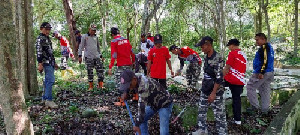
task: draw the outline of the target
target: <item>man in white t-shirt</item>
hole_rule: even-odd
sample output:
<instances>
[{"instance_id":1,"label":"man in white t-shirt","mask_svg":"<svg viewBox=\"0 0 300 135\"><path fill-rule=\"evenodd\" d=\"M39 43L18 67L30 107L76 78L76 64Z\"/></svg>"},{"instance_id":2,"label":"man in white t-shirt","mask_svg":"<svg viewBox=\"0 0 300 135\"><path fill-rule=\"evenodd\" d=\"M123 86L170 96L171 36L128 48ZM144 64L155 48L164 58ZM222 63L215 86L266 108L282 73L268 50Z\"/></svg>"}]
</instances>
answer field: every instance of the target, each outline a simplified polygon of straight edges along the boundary
<instances>
[{"instance_id":1,"label":"man in white t-shirt","mask_svg":"<svg viewBox=\"0 0 300 135\"><path fill-rule=\"evenodd\" d=\"M149 52L152 47L153 49L154 44L151 40L147 39L145 34L142 34L141 37L141 51L137 54L136 55L136 65L135 72L138 73L140 68L140 65L144 71L144 74L147 75L147 64L146 66L147 62L148 52Z\"/></svg>"}]
</instances>

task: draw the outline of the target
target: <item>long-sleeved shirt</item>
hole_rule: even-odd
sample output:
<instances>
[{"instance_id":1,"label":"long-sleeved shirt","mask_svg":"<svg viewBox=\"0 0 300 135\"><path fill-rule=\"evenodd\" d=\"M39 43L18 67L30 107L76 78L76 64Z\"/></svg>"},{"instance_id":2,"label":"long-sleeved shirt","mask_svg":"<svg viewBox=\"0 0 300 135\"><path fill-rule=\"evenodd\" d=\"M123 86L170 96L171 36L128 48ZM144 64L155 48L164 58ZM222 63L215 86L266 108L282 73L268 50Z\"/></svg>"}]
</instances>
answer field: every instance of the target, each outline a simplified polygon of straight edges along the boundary
<instances>
[{"instance_id":1,"label":"long-sleeved shirt","mask_svg":"<svg viewBox=\"0 0 300 135\"><path fill-rule=\"evenodd\" d=\"M154 47L154 44L151 40L147 39L146 38L146 42L142 43L144 42L141 42L141 50L144 51L146 56L148 56L148 51L149 53L150 49Z\"/></svg>"},{"instance_id":2,"label":"long-sleeved shirt","mask_svg":"<svg viewBox=\"0 0 300 135\"><path fill-rule=\"evenodd\" d=\"M150 106L152 109L156 111L162 108L168 107L173 101L173 99L170 94L164 87L160 85L160 83L153 79L152 78L141 75L142 76L138 76L138 90L139 98L140 98L138 102L138 113L136 121L136 126L138 126L144 121L145 115L145 108L146 106Z\"/></svg>"},{"instance_id":3,"label":"long-sleeved shirt","mask_svg":"<svg viewBox=\"0 0 300 135\"><path fill-rule=\"evenodd\" d=\"M36 45L37 59L38 63L42 63L44 67L45 66L55 66L55 59L53 53L52 43L49 37L44 34L40 33L40 34L36 41Z\"/></svg>"},{"instance_id":4,"label":"long-sleeved shirt","mask_svg":"<svg viewBox=\"0 0 300 135\"><path fill-rule=\"evenodd\" d=\"M180 70L182 70L184 66L184 61L188 61L192 63L198 62L201 66L202 61L201 58L200 58L198 53L187 46L186 46L182 48L180 48L181 53L182 54L178 55L178 57L180 61Z\"/></svg>"},{"instance_id":5,"label":"long-sleeved shirt","mask_svg":"<svg viewBox=\"0 0 300 135\"><path fill-rule=\"evenodd\" d=\"M74 56L72 52L72 48L71 50L69 42L65 37L61 36L60 38L61 52L62 56L67 57L71 56L73 59Z\"/></svg>"},{"instance_id":6,"label":"long-sleeved shirt","mask_svg":"<svg viewBox=\"0 0 300 135\"><path fill-rule=\"evenodd\" d=\"M117 66L129 66L135 63L135 54L133 52L132 47L128 39L126 39L123 37L119 36L115 36L113 40L111 42L111 59L109 67L110 70L114 65L115 60L117 60Z\"/></svg>"},{"instance_id":7,"label":"long-sleeved shirt","mask_svg":"<svg viewBox=\"0 0 300 135\"><path fill-rule=\"evenodd\" d=\"M272 47L270 43L268 43L266 44L261 46L256 53L255 57L253 61L253 73L259 73L263 74L267 72L273 72L274 70L274 52Z\"/></svg>"},{"instance_id":8,"label":"long-sleeved shirt","mask_svg":"<svg viewBox=\"0 0 300 135\"><path fill-rule=\"evenodd\" d=\"M84 49L84 55L85 55L84 57L91 59L100 58L102 58L102 55L100 49L100 44L98 40L98 37L96 35L92 36L89 34L84 34L81 39L81 42L79 46L78 53L79 57L81 57L82 56L82 52Z\"/></svg>"},{"instance_id":9,"label":"long-sleeved shirt","mask_svg":"<svg viewBox=\"0 0 300 135\"><path fill-rule=\"evenodd\" d=\"M223 75L222 71L224 64L223 58L222 58L220 54L215 51L214 51L212 55L209 58L207 54L206 53L204 60L205 60L204 67L204 77L202 81L202 86L201 90L204 94L209 95L213 90L214 84L216 83L221 85L222 83L223 85ZM223 94L223 92L218 92L217 95Z\"/></svg>"}]
</instances>

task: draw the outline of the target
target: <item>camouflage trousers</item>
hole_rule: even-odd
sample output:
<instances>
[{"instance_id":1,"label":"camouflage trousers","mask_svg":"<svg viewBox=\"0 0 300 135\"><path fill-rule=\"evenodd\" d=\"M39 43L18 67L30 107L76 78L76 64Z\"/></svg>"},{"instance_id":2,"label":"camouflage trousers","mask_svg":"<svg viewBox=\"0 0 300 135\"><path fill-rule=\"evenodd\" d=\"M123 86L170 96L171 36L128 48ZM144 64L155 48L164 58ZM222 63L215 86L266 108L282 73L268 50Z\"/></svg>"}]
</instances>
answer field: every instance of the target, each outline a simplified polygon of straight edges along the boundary
<instances>
[{"instance_id":1,"label":"camouflage trousers","mask_svg":"<svg viewBox=\"0 0 300 135\"><path fill-rule=\"evenodd\" d=\"M199 108L198 121L198 125L201 131L204 133L208 134L208 129L207 131L208 126L206 122L207 122L207 117L208 107L211 106L213 110L214 114L214 117L216 121L216 128L218 132L219 135L226 135L227 133L227 125L226 118L225 101L222 95L220 96L217 95L216 98L213 103L209 103L208 100L208 96L203 93L201 93L200 97Z\"/></svg>"},{"instance_id":2,"label":"camouflage trousers","mask_svg":"<svg viewBox=\"0 0 300 135\"><path fill-rule=\"evenodd\" d=\"M61 70L65 70L68 69L68 65L67 62L69 57L68 56L64 56L62 57L61 58L61 62L60 66Z\"/></svg>"},{"instance_id":3,"label":"camouflage trousers","mask_svg":"<svg viewBox=\"0 0 300 135\"><path fill-rule=\"evenodd\" d=\"M116 88L120 91L118 92L122 93L124 92L119 90L120 86L120 82L121 84L120 80L121 80L120 76L123 71L127 69L130 70L132 70L132 67L130 66L118 66L115 74L116 84Z\"/></svg>"},{"instance_id":4,"label":"camouflage trousers","mask_svg":"<svg viewBox=\"0 0 300 135\"><path fill-rule=\"evenodd\" d=\"M98 82L103 82L104 78L104 73L103 64L100 59L100 58L91 59L89 58L85 58L85 62L87 67L88 79L89 82L93 82L94 75L93 70L96 69L96 71L98 78Z\"/></svg>"},{"instance_id":5,"label":"camouflage trousers","mask_svg":"<svg viewBox=\"0 0 300 135\"><path fill-rule=\"evenodd\" d=\"M193 88L195 89L196 87L197 82L199 81L199 77L201 72L201 68L199 64L197 63L190 63L188 67L187 68L186 72L186 76L188 87Z\"/></svg>"}]
</instances>

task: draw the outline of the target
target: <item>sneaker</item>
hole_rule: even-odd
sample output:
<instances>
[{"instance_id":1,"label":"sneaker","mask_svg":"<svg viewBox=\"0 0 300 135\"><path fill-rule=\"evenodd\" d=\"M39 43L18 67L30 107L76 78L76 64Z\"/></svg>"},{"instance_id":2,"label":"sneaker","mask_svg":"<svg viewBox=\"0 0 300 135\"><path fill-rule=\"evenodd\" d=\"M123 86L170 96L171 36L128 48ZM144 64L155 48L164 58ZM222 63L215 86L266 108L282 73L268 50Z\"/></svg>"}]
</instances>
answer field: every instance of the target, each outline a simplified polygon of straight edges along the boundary
<instances>
[{"instance_id":1,"label":"sneaker","mask_svg":"<svg viewBox=\"0 0 300 135\"><path fill-rule=\"evenodd\" d=\"M192 132L192 135L207 135L209 134L204 132L200 129L196 130L198 131Z\"/></svg>"},{"instance_id":2,"label":"sneaker","mask_svg":"<svg viewBox=\"0 0 300 135\"><path fill-rule=\"evenodd\" d=\"M53 109L58 108L58 107L59 106L52 101L47 101L49 100L45 101L45 106L49 107Z\"/></svg>"},{"instance_id":3,"label":"sneaker","mask_svg":"<svg viewBox=\"0 0 300 135\"><path fill-rule=\"evenodd\" d=\"M235 124L240 125L241 125L241 121L234 121Z\"/></svg>"}]
</instances>

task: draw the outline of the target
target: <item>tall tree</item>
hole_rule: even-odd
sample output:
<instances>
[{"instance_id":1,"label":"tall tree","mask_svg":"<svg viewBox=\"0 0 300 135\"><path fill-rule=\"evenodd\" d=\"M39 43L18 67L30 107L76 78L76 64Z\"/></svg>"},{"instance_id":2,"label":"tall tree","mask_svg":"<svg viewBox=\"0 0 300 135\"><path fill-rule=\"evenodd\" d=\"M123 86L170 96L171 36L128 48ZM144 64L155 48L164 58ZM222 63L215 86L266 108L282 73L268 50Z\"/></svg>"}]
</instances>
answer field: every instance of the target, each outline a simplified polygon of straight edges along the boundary
<instances>
[{"instance_id":1,"label":"tall tree","mask_svg":"<svg viewBox=\"0 0 300 135\"><path fill-rule=\"evenodd\" d=\"M150 29L150 23L152 19L160 7L160 6L163 2L163 0L154 0L152 1L153 3L153 9L150 9L151 2L150 0L145 0L144 5L144 11L142 19L141 33L148 33Z\"/></svg>"},{"instance_id":2,"label":"tall tree","mask_svg":"<svg viewBox=\"0 0 300 135\"><path fill-rule=\"evenodd\" d=\"M265 3L264 0L262 0L263 7L262 5L265 16L265 21L267 29L267 34L268 42L269 42L271 37L271 33L269 21L268 11L268 7L269 1L267 0L266 1Z\"/></svg>"},{"instance_id":3,"label":"tall tree","mask_svg":"<svg viewBox=\"0 0 300 135\"><path fill-rule=\"evenodd\" d=\"M36 67L31 65L36 65L36 57L34 53L31 53L35 51L33 35L33 27L32 9L31 5L32 1L28 0L23 2L17 1L16 2L15 6L16 6L15 10L16 14L14 17L16 25L15 30L18 46L19 65L20 75L22 83L22 88L26 97L30 96L28 95L35 96L38 94L37 75ZM20 6L25 6L23 7L18 7Z\"/></svg>"},{"instance_id":4,"label":"tall tree","mask_svg":"<svg viewBox=\"0 0 300 135\"><path fill-rule=\"evenodd\" d=\"M299 4L299 0L294 0L295 8L295 22L294 37L294 57L297 57L298 51L297 46L298 48L298 30L299 30L298 28L299 22L298 18L299 14L298 15L299 11L299 6L298 8Z\"/></svg>"},{"instance_id":5,"label":"tall tree","mask_svg":"<svg viewBox=\"0 0 300 135\"><path fill-rule=\"evenodd\" d=\"M256 33L258 33L262 32L262 13L263 1L265 0L258 0L258 3L259 7L258 5L257 18L257 26Z\"/></svg>"},{"instance_id":6,"label":"tall tree","mask_svg":"<svg viewBox=\"0 0 300 135\"><path fill-rule=\"evenodd\" d=\"M100 8L100 16L102 19L101 18L102 22L102 42L103 50L106 50L107 46L107 42L106 38L107 30L106 31L107 27L106 23L108 16L108 0L99 0L97 1Z\"/></svg>"},{"instance_id":7,"label":"tall tree","mask_svg":"<svg viewBox=\"0 0 300 135\"><path fill-rule=\"evenodd\" d=\"M66 16L67 23L68 23L70 39L71 42L70 42L72 45L73 53L76 59L78 56L78 47L76 45L76 41L75 32L73 31L77 30L76 26L76 22L74 18L72 6L71 0L63 0L63 4Z\"/></svg>"},{"instance_id":8,"label":"tall tree","mask_svg":"<svg viewBox=\"0 0 300 135\"><path fill-rule=\"evenodd\" d=\"M29 7L25 4L31 3L30 0L19 1L17 0L12 1L10 0L5 0L1 2L0 7L3 10L0 10L1 17L0 28L1 32L0 37L0 84L0 103L4 115L4 119L6 127L6 133L10 135L20 134L33 135L34 133L32 124L30 120L25 102L24 94L23 89L23 82L24 77L21 76L19 68L21 65L19 61L19 49L24 52L24 49L20 49L20 43L24 44L24 38L20 38L19 33L16 33L15 29L22 27L26 27L22 21L20 25L19 21L24 19L24 12L26 15L25 8ZM16 25L19 24L19 26Z\"/></svg>"},{"instance_id":9,"label":"tall tree","mask_svg":"<svg viewBox=\"0 0 300 135\"><path fill-rule=\"evenodd\" d=\"M25 22L24 27L25 25L25 46L23 47L27 48L27 52L26 50L27 56L27 72L25 72L27 77L27 81L28 91L29 95L34 96L36 96L38 93L37 73L36 66L32 66L32 65L36 65L36 57L35 53L33 53L35 50L34 42L35 42L33 38L34 37L33 26L33 17L32 0L26 0L25 2L24 0L25 10L25 17L24 15Z\"/></svg>"}]
</instances>

